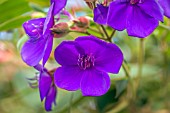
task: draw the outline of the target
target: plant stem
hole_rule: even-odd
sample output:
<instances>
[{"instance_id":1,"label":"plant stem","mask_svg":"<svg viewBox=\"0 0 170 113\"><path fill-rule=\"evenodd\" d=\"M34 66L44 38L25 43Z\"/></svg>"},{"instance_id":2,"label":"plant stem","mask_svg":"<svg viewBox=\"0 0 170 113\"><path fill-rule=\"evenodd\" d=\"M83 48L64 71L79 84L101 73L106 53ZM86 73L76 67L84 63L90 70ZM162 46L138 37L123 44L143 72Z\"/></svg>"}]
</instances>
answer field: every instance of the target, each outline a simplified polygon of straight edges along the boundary
<instances>
[{"instance_id":1,"label":"plant stem","mask_svg":"<svg viewBox=\"0 0 170 113\"><path fill-rule=\"evenodd\" d=\"M138 62L138 82L140 78L141 78L142 74L143 63L144 51L144 39L140 39L139 50L139 54L138 59L139 57Z\"/></svg>"},{"instance_id":2,"label":"plant stem","mask_svg":"<svg viewBox=\"0 0 170 113\"><path fill-rule=\"evenodd\" d=\"M88 35L92 35L87 31L84 31L86 32L82 31L76 31L72 30L74 31L70 30L69 32L73 32L80 33ZM107 41L108 40L102 37L96 36L97 37L100 39Z\"/></svg>"},{"instance_id":3,"label":"plant stem","mask_svg":"<svg viewBox=\"0 0 170 113\"><path fill-rule=\"evenodd\" d=\"M139 47L139 52L138 56L139 54L138 59L138 71L137 75L135 89L135 91L136 93L139 86L141 77L142 76L143 64L144 50L144 40L145 39L141 38L139 44L140 42ZM136 98L136 95L135 96Z\"/></svg>"},{"instance_id":4,"label":"plant stem","mask_svg":"<svg viewBox=\"0 0 170 113\"><path fill-rule=\"evenodd\" d=\"M81 31L71 30L68 32L73 32L80 33L88 35L92 35L87 31Z\"/></svg>"},{"instance_id":5,"label":"plant stem","mask_svg":"<svg viewBox=\"0 0 170 113\"><path fill-rule=\"evenodd\" d=\"M111 40L114 35L116 31L115 28L112 32L111 36L110 34L110 38Z\"/></svg>"},{"instance_id":6,"label":"plant stem","mask_svg":"<svg viewBox=\"0 0 170 113\"><path fill-rule=\"evenodd\" d=\"M102 35L102 33L97 30L90 27L88 27L88 29L94 32L98 33Z\"/></svg>"},{"instance_id":7,"label":"plant stem","mask_svg":"<svg viewBox=\"0 0 170 113\"><path fill-rule=\"evenodd\" d=\"M130 72L125 62L125 60L122 65L124 71L126 76L129 78L130 78Z\"/></svg>"},{"instance_id":8,"label":"plant stem","mask_svg":"<svg viewBox=\"0 0 170 113\"><path fill-rule=\"evenodd\" d=\"M133 81L130 75L130 72L125 60L124 61L122 65L124 71L127 78L128 78L129 82L128 89L127 87L128 91L127 89L128 92L127 93L128 99L130 102L131 98L132 100L135 94L135 91Z\"/></svg>"},{"instance_id":9,"label":"plant stem","mask_svg":"<svg viewBox=\"0 0 170 113\"><path fill-rule=\"evenodd\" d=\"M72 101L74 96L74 92L72 92L72 95L71 93L69 104L68 113L71 113Z\"/></svg>"},{"instance_id":10,"label":"plant stem","mask_svg":"<svg viewBox=\"0 0 170 113\"><path fill-rule=\"evenodd\" d=\"M100 25L107 38L109 42L111 42L110 39L110 38L104 26L102 25Z\"/></svg>"},{"instance_id":11,"label":"plant stem","mask_svg":"<svg viewBox=\"0 0 170 113\"><path fill-rule=\"evenodd\" d=\"M170 27L162 24L159 25L159 26L167 30L170 30Z\"/></svg>"},{"instance_id":12,"label":"plant stem","mask_svg":"<svg viewBox=\"0 0 170 113\"><path fill-rule=\"evenodd\" d=\"M103 37L104 37L104 33L103 32L98 24L96 24L97 29L98 29L102 36Z\"/></svg>"}]
</instances>

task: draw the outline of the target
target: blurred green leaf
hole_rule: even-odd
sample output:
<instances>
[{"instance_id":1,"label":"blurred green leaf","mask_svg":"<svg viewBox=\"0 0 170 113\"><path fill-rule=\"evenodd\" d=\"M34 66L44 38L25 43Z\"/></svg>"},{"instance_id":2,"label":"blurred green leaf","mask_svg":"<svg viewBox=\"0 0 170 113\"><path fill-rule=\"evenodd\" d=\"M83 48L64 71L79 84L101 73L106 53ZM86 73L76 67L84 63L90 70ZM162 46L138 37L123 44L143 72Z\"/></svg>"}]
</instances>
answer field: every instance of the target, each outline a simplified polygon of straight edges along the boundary
<instances>
[{"instance_id":1,"label":"blurred green leaf","mask_svg":"<svg viewBox=\"0 0 170 113\"><path fill-rule=\"evenodd\" d=\"M15 18L14 18L5 22L1 24L0 25L0 31L13 29L19 27L26 21L32 18L29 16L20 16Z\"/></svg>"},{"instance_id":2,"label":"blurred green leaf","mask_svg":"<svg viewBox=\"0 0 170 113\"><path fill-rule=\"evenodd\" d=\"M0 5L5 2L8 0L1 0L0 3Z\"/></svg>"},{"instance_id":3,"label":"blurred green leaf","mask_svg":"<svg viewBox=\"0 0 170 113\"><path fill-rule=\"evenodd\" d=\"M115 88L110 90L104 95L99 97L96 97L96 103L98 108L100 112L98 113L104 113L110 109L118 102L118 98L115 98L116 94L116 89Z\"/></svg>"},{"instance_id":4,"label":"blurred green leaf","mask_svg":"<svg viewBox=\"0 0 170 113\"><path fill-rule=\"evenodd\" d=\"M120 81L116 81L115 84L116 90L116 94L115 98L116 98L126 89L128 82L127 80L118 80Z\"/></svg>"},{"instance_id":5,"label":"blurred green leaf","mask_svg":"<svg viewBox=\"0 0 170 113\"><path fill-rule=\"evenodd\" d=\"M41 6L49 6L50 5L49 0L27 0L28 2L35 3Z\"/></svg>"},{"instance_id":6,"label":"blurred green leaf","mask_svg":"<svg viewBox=\"0 0 170 113\"><path fill-rule=\"evenodd\" d=\"M18 1L12 0L8 0L6 1L1 4L0 5L0 15L1 13L0 18L0 24L2 24L4 22L12 19L22 15L22 14L26 14L24 13L31 11L31 7L30 9L28 2L24 0L16 0Z\"/></svg>"}]
</instances>

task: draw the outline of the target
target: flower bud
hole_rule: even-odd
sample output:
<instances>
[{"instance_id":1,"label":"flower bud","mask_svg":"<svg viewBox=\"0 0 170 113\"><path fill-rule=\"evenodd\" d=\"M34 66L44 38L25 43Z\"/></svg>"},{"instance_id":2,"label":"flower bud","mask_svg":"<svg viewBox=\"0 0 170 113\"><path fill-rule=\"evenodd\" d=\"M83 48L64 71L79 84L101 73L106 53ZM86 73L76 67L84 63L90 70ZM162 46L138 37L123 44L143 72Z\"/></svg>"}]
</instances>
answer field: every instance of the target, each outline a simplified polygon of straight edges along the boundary
<instances>
[{"instance_id":1,"label":"flower bud","mask_svg":"<svg viewBox=\"0 0 170 113\"><path fill-rule=\"evenodd\" d=\"M53 26L53 28L51 28L51 29L53 33L55 38L59 38L65 36L67 33L68 35L69 29L69 27L67 23L66 22L63 22L59 23Z\"/></svg>"},{"instance_id":2,"label":"flower bud","mask_svg":"<svg viewBox=\"0 0 170 113\"><path fill-rule=\"evenodd\" d=\"M77 20L74 20L74 24L75 23L77 27L84 28L88 28L89 27L89 23L90 23L88 19L85 17L81 17L77 18Z\"/></svg>"}]
</instances>

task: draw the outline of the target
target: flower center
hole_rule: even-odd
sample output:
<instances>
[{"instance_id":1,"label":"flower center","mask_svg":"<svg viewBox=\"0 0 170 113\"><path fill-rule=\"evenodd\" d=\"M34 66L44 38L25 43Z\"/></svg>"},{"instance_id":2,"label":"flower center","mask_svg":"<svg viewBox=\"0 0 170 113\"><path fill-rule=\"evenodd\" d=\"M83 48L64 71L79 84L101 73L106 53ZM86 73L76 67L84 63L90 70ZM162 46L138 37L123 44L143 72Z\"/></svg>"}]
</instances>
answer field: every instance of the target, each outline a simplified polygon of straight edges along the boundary
<instances>
[{"instance_id":1,"label":"flower center","mask_svg":"<svg viewBox=\"0 0 170 113\"><path fill-rule=\"evenodd\" d=\"M140 0L130 0L130 2L133 6L133 4L137 4Z\"/></svg>"},{"instance_id":2,"label":"flower center","mask_svg":"<svg viewBox=\"0 0 170 113\"><path fill-rule=\"evenodd\" d=\"M80 55L79 53L78 62L77 63L80 68L84 70L88 68L90 68L94 66L94 60L95 62L94 56L85 54L86 55Z\"/></svg>"}]
</instances>

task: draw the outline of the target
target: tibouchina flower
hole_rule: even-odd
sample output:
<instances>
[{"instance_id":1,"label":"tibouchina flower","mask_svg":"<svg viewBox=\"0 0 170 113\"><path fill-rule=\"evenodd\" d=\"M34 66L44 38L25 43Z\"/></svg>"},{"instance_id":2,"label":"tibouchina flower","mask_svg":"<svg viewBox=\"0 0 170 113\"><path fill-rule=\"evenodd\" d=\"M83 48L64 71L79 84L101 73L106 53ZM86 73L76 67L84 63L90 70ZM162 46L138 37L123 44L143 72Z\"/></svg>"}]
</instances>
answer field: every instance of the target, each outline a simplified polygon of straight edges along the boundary
<instances>
[{"instance_id":1,"label":"tibouchina flower","mask_svg":"<svg viewBox=\"0 0 170 113\"><path fill-rule=\"evenodd\" d=\"M170 17L170 0L158 0L164 10L164 15L168 17L169 19Z\"/></svg>"},{"instance_id":2,"label":"tibouchina flower","mask_svg":"<svg viewBox=\"0 0 170 113\"><path fill-rule=\"evenodd\" d=\"M159 21L163 21L163 13L164 13L161 7L157 1L155 0L114 0L114 1L110 3L109 9L108 13L107 24L113 28L121 31L125 29L127 30L128 35L137 37L142 38L143 38L151 34L158 25L159 23Z\"/></svg>"},{"instance_id":3,"label":"tibouchina flower","mask_svg":"<svg viewBox=\"0 0 170 113\"><path fill-rule=\"evenodd\" d=\"M50 7L46 18L35 19L31 20L28 21L23 24L23 27L26 33L30 38L23 46L21 52L22 59L29 65L31 66L35 66L36 65L43 59L43 64L44 66L49 57L52 49L53 41L53 35L51 30L49 30L53 27L54 23L54 16L59 13L62 9L63 8L65 7L66 3L67 0L62 0L59 4L58 2L60 1L55 0L51 0L51 5Z\"/></svg>"},{"instance_id":4,"label":"tibouchina flower","mask_svg":"<svg viewBox=\"0 0 170 113\"><path fill-rule=\"evenodd\" d=\"M103 6L102 4L98 4L96 8L94 8L94 22L98 23L99 24L106 24L107 20L108 8L107 6Z\"/></svg>"},{"instance_id":5,"label":"tibouchina flower","mask_svg":"<svg viewBox=\"0 0 170 113\"><path fill-rule=\"evenodd\" d=\"M43 67L39 65L34 67L40 72L39 80L37 81L39 81L38 85L40 94L40 97L41 101L45 100L45 107L46 111L51 111L52 109L52 104L56 105L56 101L57 89L54 83L53 79L53 75L49 74L51 73L49 72L45 69L41 68Z\"/></svg>"},{"instance_id":6,"label":"tibouchina flower","mask_svg":"<svg viewBox=\"0 0 170 113\"><path fill-rule=\"evenodd\" d=\"M83 37L79 37L74 41L64 41L56 48L55 53L55 58L57 62L62 66L58 68L57 68L54 74L54 77L56 85L61 88L72 91L81 89L83 95L86 96L98 96L102 95L106 93L110 87L110 79L108 73L112 73L117 74L119 71L122 64L123 59L123 55L120 49L114 44L103 41L93 36L81 36Z\"/></svg>"}]
</instances>

